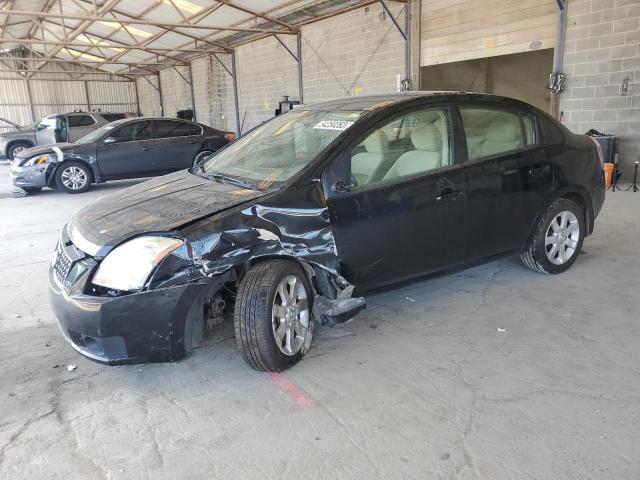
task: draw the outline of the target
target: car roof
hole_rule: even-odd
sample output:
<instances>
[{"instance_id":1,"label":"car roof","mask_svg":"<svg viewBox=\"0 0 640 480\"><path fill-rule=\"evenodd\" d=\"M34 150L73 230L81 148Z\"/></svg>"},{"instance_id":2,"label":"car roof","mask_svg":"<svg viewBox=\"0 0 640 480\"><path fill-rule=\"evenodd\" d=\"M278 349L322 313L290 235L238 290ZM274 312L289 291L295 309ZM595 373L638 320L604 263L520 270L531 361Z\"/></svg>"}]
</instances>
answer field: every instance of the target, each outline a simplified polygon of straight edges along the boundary
<instances>
[{"instance_id":1,"label":"car roof","mask_svg":"<svg viewBox=\"0 0 640 480\"><path fill-rule=\"evenodd\" d=\"M517 100L506 97L480 93L457 91L416 91L414 92L405 92L389 94L371 95L360 96L337 99L296 107L295 110L335 111L368 111L375 110L397 104L427 98L433 98L434 101L441 100L449 101L454 100L482 100L496 103L505 102L516 102L523 103Z\"/></svg>"}]
</instances>

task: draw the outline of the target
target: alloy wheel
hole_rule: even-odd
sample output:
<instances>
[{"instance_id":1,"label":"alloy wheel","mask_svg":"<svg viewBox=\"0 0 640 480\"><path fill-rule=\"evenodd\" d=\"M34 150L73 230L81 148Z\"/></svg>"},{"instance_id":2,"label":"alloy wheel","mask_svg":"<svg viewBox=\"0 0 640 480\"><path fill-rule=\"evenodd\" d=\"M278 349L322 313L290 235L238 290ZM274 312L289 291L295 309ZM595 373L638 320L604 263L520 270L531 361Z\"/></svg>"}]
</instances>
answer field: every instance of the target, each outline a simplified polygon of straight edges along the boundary
<instances>
[{"instance_id":1,"label":"alloy wheel","mask_svg":"<svg viewBox=\"0 0 640 480\"><path fill-rule=\"evenodd\" d=\"M14 158L19 153L27 149L27 147L22 146L18 146L13 149L13 154Z\"/></svg>"},{"instance_id":2,"label":"alloy wheel","mask_svg":"<svg viewBox=\"0 0 640 480\"><path fill-rule=\"evenodd\" d=\"M63 170L60 178L64 186L72 190L81 190L86 184L88 180L86 172L82 169L78 167L74 166L69 166Z\"/></svg>"},{"instance_id":3,"label":"alloy wheel","mask_svg":"<svg viewBox=\"0 0 640 480\"><path fill-rule=\"evenodd\" d=\"M574 213L570 211L562 211L555 216L548 227L545 238L545 248L547 257L550 262L556 265L562 265L571 259L575 253L580 239L580 225L578 219Z\"/></svg>"},{"instance_id":4,"label":"alloy wheel","mask_svg":"<svg viewBox=\"0 0 640 480\"><path fill-rule=\"evenodd\" d=\"M274 298L272 310L272 329L277 346L282 353L288 356L296 355L306 345L311 345L312 327L310 320L309 304L306 290L302 281L296 275L288 275L279 282Z\"/></svg>"}]
</instances>

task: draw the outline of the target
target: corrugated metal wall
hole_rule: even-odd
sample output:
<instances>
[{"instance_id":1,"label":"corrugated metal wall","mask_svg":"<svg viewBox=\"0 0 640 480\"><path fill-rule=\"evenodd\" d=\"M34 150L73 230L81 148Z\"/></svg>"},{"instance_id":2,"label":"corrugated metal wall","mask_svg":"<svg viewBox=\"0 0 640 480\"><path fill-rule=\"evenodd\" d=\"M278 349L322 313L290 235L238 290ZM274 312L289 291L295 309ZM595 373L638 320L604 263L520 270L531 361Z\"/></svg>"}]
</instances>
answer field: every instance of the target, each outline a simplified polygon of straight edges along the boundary
<instances>
[{"instance_id":1,"label":"corrugated metal wall","mask_svg":"<svg viewBox=\"0 0 640 480\"><path fill-rule=\"evenodd\" d=\"M0 79L0 117L21 125L29 124L51 114L69 112L75 110L94 110L123 112L137 112L135 82L115 81L104 75L94 75L86 79L68 78L78 74L88 72L87 68L70 64L57 63L45 65L42 70L27 80L19 74L4 73ZM0 132L14 129L4 122L0 122ZM70 73L60 74L61 69Z\"/></svg>"}]
</instances>

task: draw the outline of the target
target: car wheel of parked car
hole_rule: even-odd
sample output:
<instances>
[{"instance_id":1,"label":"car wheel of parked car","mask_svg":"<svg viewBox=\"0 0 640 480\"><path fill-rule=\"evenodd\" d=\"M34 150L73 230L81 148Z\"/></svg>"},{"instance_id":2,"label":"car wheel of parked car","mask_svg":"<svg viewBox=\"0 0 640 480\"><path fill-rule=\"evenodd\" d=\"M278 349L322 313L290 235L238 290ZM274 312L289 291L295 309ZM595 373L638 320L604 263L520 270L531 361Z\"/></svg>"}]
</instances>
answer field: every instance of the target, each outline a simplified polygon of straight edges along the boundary
<instances>
[{"instance_id":1,"label":"car wheel of parked car","mask_svg":"<svg viewBox=\"0 0 640 480\"><path fill-rule=\"evenodd\" d=\"M91 173L85 165L79 162L69 161L59 167L56 173L56 186L64 191L68 193L81 193L87 190L91 184Z\"/></svg>"},{"instance_id":2,"label":"car wheel of parked car","mask_svg":"<svg viewBox=\"0 0 640 480\"><path fill-rule=\"evenodd\" d=\"M7 158L12 161L15 157L15 155L22 151L32 147L33 145L28 142L15 142L8 148L7 153Z\"/></svg>"},{"instance_id":3,"label":"car wheel of parked car","mask_svg":"<svg viewBox=\"0 0 640 480\"><path fill-rule=\"evenodd\" d=\"M563 272L569 268L576 259L581 249L585 233L584 210L571 200L561 198L553 202L548 208L540 220L528 244L522 253L521 258L525 265L534 271L549 274L555 274Z\"/></svg>"},{"instance_id":4,"label":"car wheel of parked car","mask_svg":"<svg viewBox=\"0 0 640 480\"><path fill-rule=\"evenodd\" d=\"M192 168L199 164L203 162L206 158L213 154L213 152L211 151L202 151L197 154L194 159L192 164Z\"/></svg>"},{"instance_id":5,"label":"car wheel of parked car","mask_svg":"<svg viewBox=\"0 0 640 480\"><path fill-rule=\"evenodd\" d=\"M234 320L236 341L246 362L255 370L277 372L286 369L298 362L308 350L311 344L314 326L312 315L312 292L304 270L294 262L283 260L269 260L256 265L243 277L238 290L234 313Z\"/></svg>"}]
</instances>

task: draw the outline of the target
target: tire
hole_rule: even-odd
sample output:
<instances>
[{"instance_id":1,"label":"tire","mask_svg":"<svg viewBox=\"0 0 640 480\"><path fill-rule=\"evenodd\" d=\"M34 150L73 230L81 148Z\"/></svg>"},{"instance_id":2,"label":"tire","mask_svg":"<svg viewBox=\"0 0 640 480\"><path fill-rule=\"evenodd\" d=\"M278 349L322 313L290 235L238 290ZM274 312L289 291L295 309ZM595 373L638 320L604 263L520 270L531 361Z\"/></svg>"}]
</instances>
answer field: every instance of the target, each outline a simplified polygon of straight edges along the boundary
<instances>
[{"instance_id":1,"label":"tire","mask_svg":"<svg viewBox=\"0 0 640 480\"><path fill-rule=\"evenodd\" d=\"M87 166L80 162L74 161L68 161L59 166L55 175L56 188L65 192L74 194L84 192L90 188L92 177L91 172Z\"/></svg>"},{"instance_id":2,"label":"tire","mask_svg":"<svg viewBox=\"0 0 640 480\"><path fill-rule=\"evenodd\" d=\"M571 200L561 198L554 201L543 214L526 246L520 255L524 264L533 271L546 274L557 274L566 271L575 261L582 247L585 231L585 212L581 207Z\"/></svg>"},{"instance_id":3,"label":"tire","mask_svg":"<svg viewBox=\"0 0 640 480\"><path fill-rule=\"evenodd\" d=\"M213 152L211 151L202 151L195 155L193 162L192 163L192 167L194 167L204 161L205 158L213 154Z\"/></svg>"},{"instance_id":4,"label":"tire","mask_svg":"<svg viewBox=\"0 0 640 480\"><path fill-rule=\"evenodd\" d=\"M314 325L312 314L312 292L305 273L301 267L292 261L282 260L269 260L257 264L249 270L240 283L238 290L234 311L234 322L236 342L246 362L255 370L269 372L277 372L287 369L299 362L308 350L312 340ZM285 296L289 302L289 309L283 301ZM293 287L294 295L290 295ZM295 284L291 283L295 277Z\"/></svg>"},{"instance_id":5,"label":"tire","mask_svg":"<svg viewBox=\"0 0 640 480\"><path fill-rule=\"evenodd\" d=\"M14 143L8 148L7 153L7 157L9 160L13 160L16 154L23 150L30 148L33 146L30 142L19 141Z\"/></svg>"}]
</instances>

